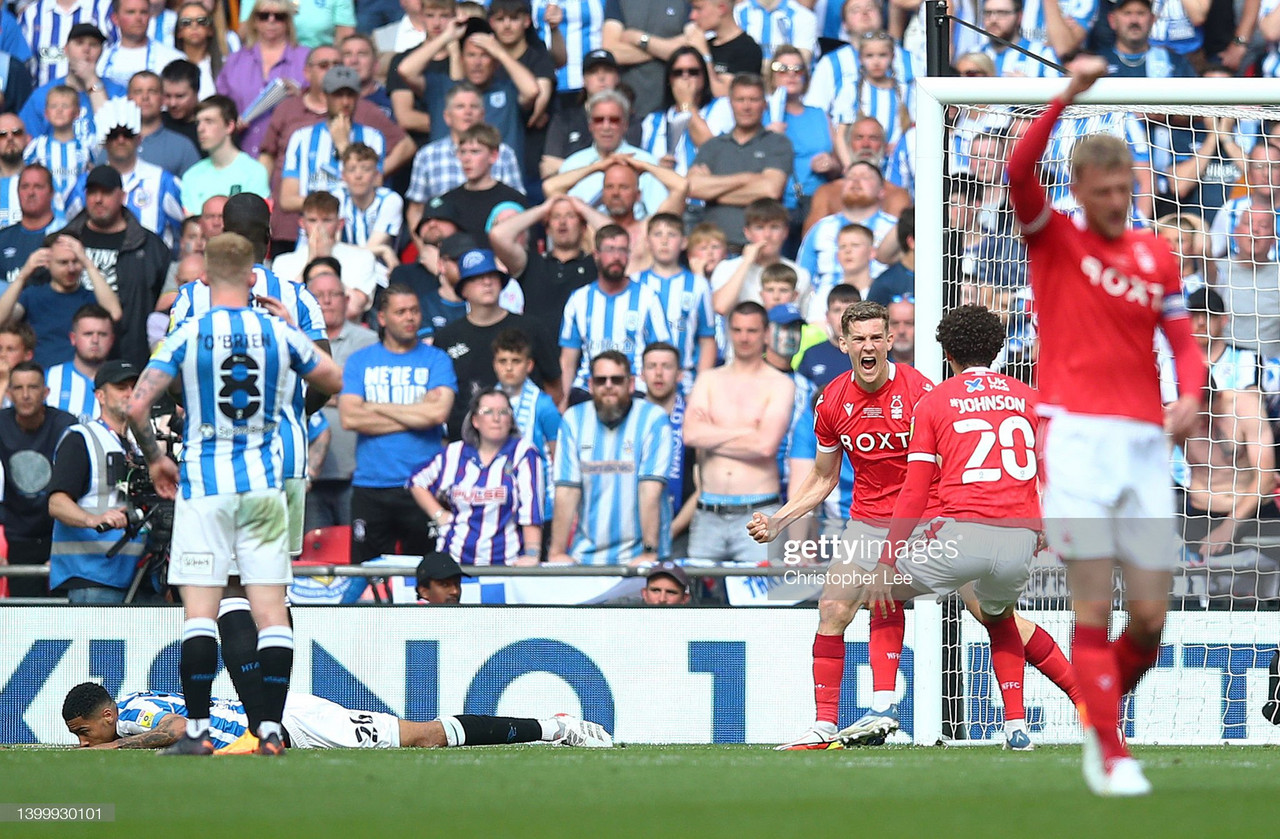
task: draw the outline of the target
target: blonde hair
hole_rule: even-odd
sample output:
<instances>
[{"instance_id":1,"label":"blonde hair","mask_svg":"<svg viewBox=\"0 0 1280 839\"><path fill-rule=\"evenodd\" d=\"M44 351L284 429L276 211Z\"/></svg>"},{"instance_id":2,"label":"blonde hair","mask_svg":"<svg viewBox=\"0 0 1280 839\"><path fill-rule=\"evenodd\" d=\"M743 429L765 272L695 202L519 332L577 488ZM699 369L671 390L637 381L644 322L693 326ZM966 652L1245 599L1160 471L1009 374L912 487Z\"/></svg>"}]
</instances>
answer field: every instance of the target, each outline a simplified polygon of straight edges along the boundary
<instances>
[{"instance_id":1,"label":"blonde hair","mask_svg":"<svg viewBox=\"0 0 1280 839\"><path fill-rule=\"evenodd\" d=\"M863 44L870 42L886 42L890 49L890 60L887 70L887 77L892 83L898 98L898 119L900 131L905 132L911 125L911 117L907 107L908 93L906 85L894 75L894 61L897 51L897 46L892 36L887 32L883 30L862 35L858 40ZM863 109L863 92L866 81L866 73L861 61L862 51L859 50L859 70L855 93L855 120L869 115ZM886 141L891 133L885 125Z\"/></svg>"},{"instance_id":2,"label":"blonde hair","mask_svg":"<svg viewBox=\"0 0 1280 839\"><path fill-rule=\"evenodd\" d=\"M260 11L277 11L285 14L286 34L286 40L290 46L297 46L297 38L294 20L294 6L287 0L256 0L253 7L253 11L246 22L245 30L243 34L243 41L245 48L256 46L260 39L257 29L257 23L256 14ZM265 5L273 8L264 9Z\"/></svg>"},{"instance_id":3,"label":"blonde hair","mask_svg":"<svg viewBox=\"0 0 1280 839\"><path fill-rule=\"evenodd\" d=\"M1072 150L1070 163L1073 180L1084 168L1095 168L1103 170L1128 169L1132 167L1133 161L1131 153L1126 142L1118 137L1106 134L1094 134L1082 138L1076 142Z\"/></svg>"},{"instance_id":4,"label":"blonde hair","mask_svg":"<svg viewBox=\"0 0 1280 839\"><path fill-rule=\"evenodd\" d=\"M248 239L236 233L222 233L208 240L204 254L206 280L210 286L216 285L231 286L243 285L247 288L249 275L252 270L255 259L255 251Z\"/></svg>"}]
</instances>

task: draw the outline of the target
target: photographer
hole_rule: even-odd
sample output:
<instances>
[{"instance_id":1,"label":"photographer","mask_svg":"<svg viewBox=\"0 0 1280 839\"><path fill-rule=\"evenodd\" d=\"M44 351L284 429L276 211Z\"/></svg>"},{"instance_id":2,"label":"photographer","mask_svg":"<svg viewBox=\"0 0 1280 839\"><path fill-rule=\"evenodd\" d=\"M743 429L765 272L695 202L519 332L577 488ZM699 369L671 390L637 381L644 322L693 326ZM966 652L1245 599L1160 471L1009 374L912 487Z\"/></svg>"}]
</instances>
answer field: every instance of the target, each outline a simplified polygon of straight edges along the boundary
<instances>
[{"instance_id":1,"label":"photographer","mask_svg":"<svg viewBox=\"0 0 1280 839\"><path fill-rule=\"evenodd\" d=\"M101 365L94 380L95 392L101 415L99 419L71 426L57 446L49 489L49 514L54 518L49 585L51 590L64 588L71 604L98 605L123 603L146 540L136 533L113 558L106 557L107 550L117 541L128 522L127 500L120 484L126 477L128 459L142 460L127 435L126 410L140 371L128 361L112 360Z\"/></svg>"}]
</instances>

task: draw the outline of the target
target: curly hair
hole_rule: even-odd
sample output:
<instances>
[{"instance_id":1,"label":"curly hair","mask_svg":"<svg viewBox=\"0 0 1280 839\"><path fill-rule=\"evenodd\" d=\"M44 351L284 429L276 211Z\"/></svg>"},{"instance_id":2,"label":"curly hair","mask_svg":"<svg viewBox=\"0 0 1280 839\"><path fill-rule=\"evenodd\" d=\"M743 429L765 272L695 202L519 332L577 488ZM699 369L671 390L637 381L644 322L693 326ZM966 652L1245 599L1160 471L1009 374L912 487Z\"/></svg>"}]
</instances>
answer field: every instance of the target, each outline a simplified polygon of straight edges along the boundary
<instances>
[{"instance_id":1,"label":"curly hair","mask_svg":"<svg viewBox=\"0 0 1280 839\"><path fill-rule=\"evenodd\" d=\"M964 305L948 311L941 319L937 327L936 336L945 354L963 367L990 365L1003 347L1005 340L1005 329L999 317L984 306L974 305Z\"/></svg>"},{"instance_id":2,"label":"curly hair","mask_svg":"<svg viewBox=\"0 0 1280 839\"><path fill-rule=\"evenodd\" d=\"M73 687L66 696L62 708L62 715L65 722L78 718L87 719L107 705L113 702L111 695L102 685L92 682L84 682Z\"/></svg>"}]
</instances>

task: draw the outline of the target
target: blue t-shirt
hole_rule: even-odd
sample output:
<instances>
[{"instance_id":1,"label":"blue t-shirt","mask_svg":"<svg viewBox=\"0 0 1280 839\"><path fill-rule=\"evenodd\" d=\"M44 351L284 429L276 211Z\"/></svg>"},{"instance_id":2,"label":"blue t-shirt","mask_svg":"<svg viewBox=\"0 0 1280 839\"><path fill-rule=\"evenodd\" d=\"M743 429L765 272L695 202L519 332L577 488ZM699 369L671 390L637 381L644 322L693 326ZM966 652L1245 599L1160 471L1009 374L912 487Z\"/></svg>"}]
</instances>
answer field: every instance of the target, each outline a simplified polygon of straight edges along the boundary
<instances>
[{"instance_id":1,"label":"blue t-shirt","mask_svg":"<svg viewBox=\"0 0 1280 839\"><path fill-rule=\"evenodd\" d=\"M53 289L51 283L46 283L38 285L29 285L22 290L17 301L25 311L24 318L35 332L37 339L33 360L46 369L73 359L74 351L69 339L74 313L83 305L97 302L92 292L80 287L69 293L61 293Z\"/></svg>"},{"instance_id":2,"label":"blue t-shirt","mask_svg":"<svg viewBox=\"0 0 1280 839\"><path fill-rule=\"evenodd\" d=\"M30 255L41 247L44 239L50 228L29 230L19 223L0 229L0 279L12 282Z\"/></svg>"},{"instance_id":3,"label":"blue t-shirt","mask_svg":"<svg viewBox=\"0 0 1280 839\"><path fill-rule=\"evenodd\" d=\"M808 379L820 390L841 373L851 371L852 367L849 357L830 341L826 341L821 344L809 347L805 351L796 370Z\"/></svg>"},{"instance_id":4,"label":"blue t-shirt","mask_svg":"<svg viewBox=\"0 0 1280 839\"><path fill-rule=\"evenodd\" d=\"M884 271L876 278L868 292L867 299L872 302L888 305L893 302L895 297L914 296L915 290L914 286L915 272L906 268L899 263L892 265Z\"/></svg>"},{"instance_id":5,"label":"blue t-shirt","mask_svg":"<svg viewBox=\"0 0 1280 839\"><path fill-rule=\"evenodd\" d=\"M344 368L343 394L353 394L371 403L414 404L434 388L445 387L457 394L457 381L452 362L448 355L435 347L419 344L406 353L394 353L380 343L357 351L348 358ZM352 481L354 486L373 488L405 487L415 472L442 450L443 425L430 428L377 435L358 434L356 448L356 465Z\"/></svg>"}]
</instances>

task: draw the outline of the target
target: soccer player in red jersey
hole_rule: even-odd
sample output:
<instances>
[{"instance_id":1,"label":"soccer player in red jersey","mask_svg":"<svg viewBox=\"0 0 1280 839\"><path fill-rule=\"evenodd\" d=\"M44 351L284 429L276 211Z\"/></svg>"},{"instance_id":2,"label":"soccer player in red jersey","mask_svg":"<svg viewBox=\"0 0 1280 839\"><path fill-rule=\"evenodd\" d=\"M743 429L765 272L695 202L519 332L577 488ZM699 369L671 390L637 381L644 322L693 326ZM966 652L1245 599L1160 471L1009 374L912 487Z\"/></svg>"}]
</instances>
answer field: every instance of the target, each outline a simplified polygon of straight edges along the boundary
<instances>
[{"instance_id":1,"label":"soccer player in red jersey","mask_svg":"<svg viewBox=\"0 0 1280 839\"><path fill-rule=\"evenodd\" d=\"M1165 430L1178 442L1187 435L1201 407L1206 370L1191 333L1181 289L1179 261L1157 235L1127 229L1134 183L1131 156L1124 141L1105 135L1086 136L1073 145L1071 189L1084 214L1081 225L1052 209L1034 169L1064 108L1108 71L1104 59L1087 55L1072 61L1069 85L1028 128L1011 153L1007 173L1011 202L1026 242L1039 324L1039 413L1050 420L1042 437L1046 490L1043 504L1048 542L1066 562L1076 618L1073 657L1086 710L1084 777L1095 795L1146 795L1151 786L1116 731L1119 701L1156 661L1177 550ZM1163 409L1152 351L1156 328L1162 328L1174 352L1180 397ZM1123 574L1129 623L1118 639L1109 642L1113 568L1118 561Z\"/></svg>"},{"instance_id":2,"label":"soccer player in red jersey","mask_svg":"<svg viewBox=\"0 0 1280 839\"><path fill-rule=\"evenodd\" d=\"M875 579L864 591L872 616L895 608L887 580L908 575L919 591L948 594L972 582L977 616L990 634L992 665L1005 702L1005 748L1022 751L1033 748L1026 727L1022 688L1025 666L1024 648L1013 609L1029 575L1041 528L1035 445L1036 395L1026 384L988 369L1004 343L1006 331L998 316L981 306L963 306L948 312L937 326L938 340L955 375L935 388L916 406L905 482L895 504L892 521ZM909 538L930 505L930 494L936 489L943 521L930 529L934 539L927 545L910 546Z\"/></svg>"}]
</instances>

